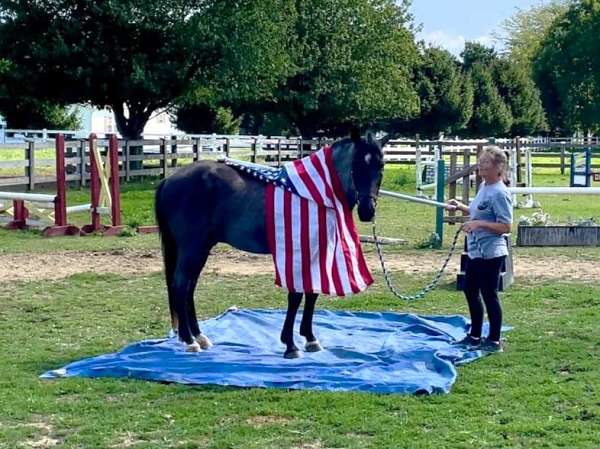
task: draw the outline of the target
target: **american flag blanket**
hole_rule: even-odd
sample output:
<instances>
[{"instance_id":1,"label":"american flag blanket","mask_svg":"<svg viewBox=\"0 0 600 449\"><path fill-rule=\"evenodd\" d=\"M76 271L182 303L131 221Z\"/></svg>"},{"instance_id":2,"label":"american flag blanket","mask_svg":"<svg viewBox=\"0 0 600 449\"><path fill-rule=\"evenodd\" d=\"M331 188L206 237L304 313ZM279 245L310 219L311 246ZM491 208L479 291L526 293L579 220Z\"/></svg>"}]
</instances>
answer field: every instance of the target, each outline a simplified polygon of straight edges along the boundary
<instances>
[{"instance_id":1,"label":"american flag blanket","mask_svg":"<svg viewBox=\"0 0 600 449\"><path fill-rule=\"evenodd\" d=\"M265 198L267 236L275 267L275 284L292 292L317 293L338 296L345 296L361 292L374 282L365 262L352 214L333 163L331 147L326 147L307 157L287 164L279 169L227 160L228 164L253 174L267 183Z\"/></svg>"}]
</instances>

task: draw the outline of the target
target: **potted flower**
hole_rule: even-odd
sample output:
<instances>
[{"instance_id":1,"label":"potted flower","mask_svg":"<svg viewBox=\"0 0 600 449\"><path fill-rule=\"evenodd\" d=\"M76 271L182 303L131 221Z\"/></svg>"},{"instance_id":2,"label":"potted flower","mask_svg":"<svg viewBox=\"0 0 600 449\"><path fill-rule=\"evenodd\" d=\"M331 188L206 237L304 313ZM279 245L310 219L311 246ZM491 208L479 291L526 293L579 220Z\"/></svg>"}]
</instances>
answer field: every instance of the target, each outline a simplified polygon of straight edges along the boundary
<instances>
[{"instance_id":1,"label":"potted flower","mask_svg":"<svg viewBox=\"0 0 600 449\"><path fill-rule=\"evenodd\" d=\"M519 220L517 235L517 246L600 246L600 225L595 217L584 219L573 219L569 218L566 223L562 224L552 222L548 214L541 211L535 213L530 217L521 216Z\"/></svg>"}]
</instances>

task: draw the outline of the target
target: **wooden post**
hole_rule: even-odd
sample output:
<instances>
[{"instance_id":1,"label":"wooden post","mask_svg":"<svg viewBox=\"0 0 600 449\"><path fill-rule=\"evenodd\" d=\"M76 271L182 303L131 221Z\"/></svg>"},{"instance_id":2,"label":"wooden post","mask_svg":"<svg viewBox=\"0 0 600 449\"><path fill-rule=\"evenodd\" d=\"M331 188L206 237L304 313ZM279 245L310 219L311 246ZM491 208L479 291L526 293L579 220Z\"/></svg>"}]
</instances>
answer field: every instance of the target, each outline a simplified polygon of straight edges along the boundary
<instances>
[{"instance_id":1,"label":"wooden post","mask_svg":"<svg viewBox=\"0 0 600 449\"><path fill-rule=\"evenodd\" d=\"M199 138L194 138L193 141L192 152L193 150L193 162L198 162L199 160L199 153L200 149Z\"/></svg>"},{"instance_id":2,"label":"wooden post","mask_svg":"<svg viewBox=\"0 0 600 449\"><path fill-rule=\"evenodd\" d=\"M166 154L166 140L165 138L161 138L161 143L159 148L160 154L160 162L161 174L161 178L164 179L168 176Z\"/></svg>"},{"instance_id":3,"label":"wooden post","mask_svg":"<svg viewBox=\"0 0 600 449\"><path fill-rule=\"evenodd\" d=\"M276 146L277 152L277 165L278 167L281 166L281 140L279 139L278 138Z\"/></svg>"},{"instance_id":4,"label":"wooden post","mask_svg":"<svg viewBox=\"0 0 600 449\"><path fill-rule=\"evenodd\" d=\"M466 205L470 204L469 203L470 189L470 174L468 174L463 178L462 195L461 201ZM470 161L471 149L467 148L463 150L463 158L465 167L470 167ZM468 215L464 212L461 212L463 216Z\"/></svg>"},{"instance_id":5,"label":"wooden post","mask_svg":"<svg viewBox=\"0 0 600 449\"><path fill-rule=\"evenodd\" d=\"M457 154L453 151L450 156L450 166L449 175L451 176L459 170L457 167ZM456 192L457 182L456 180L449 183L449 198L456 198ZM454 217L457 213L454 211L449 211L449 216ZM453 221L449 223L454 224Z\"/></svg>"},{"instance_id":6,"label":"wooden post","mask_svg":"<svg viewBox=\"0 0 600 449\"><path fill-rule=\"evenodd\" d=\"M66 178L65 155L65 140L63 134L58 134L55 141L56 161L56 188L55 211L55 226L62 227L67 225L66 198Z\"/></svg>"},{"instance_id":7,"label":"wooden post","mask_svg":"<svg viewBox=\"0 0 600 449\"><path fill-rule=\"evenodd\" d=\"M177 136L171 136L171 154L177 154L178 149L177 142ZM171 167L175 168L176 166L177 168L177 158L173 158L172 160L171 158Z\"/></svg>"},{"instance_id":8,"label":"wooden post","mask_svg":"<svg viewBox=\"0 0 600 449\"><path fill-rule=\"evenodd\" d=\"M112 226L121 226L120 188L119 159L119 144L116 134L110 135L109 143L108 158L110 162L110 176L111 210Z\"/></svg>"},{"instance_id":9,"label":"wooden post","mask_svg":"<svg viewBox=\"0 0 600 449\"><path fill-rule=\"evenodd\" d=\"M230 155L230 139L225 137L224 150L226 157L229 157Z\"/></svg>"},{"instance_id":10,"label":"wooden post","mask_svg":"<svg viewBox=\"0 0 600 449\"><path fill-rule=\"evenodd\" d=\"M257 157L257 138L254 138L252 143L251 146L252 153L251 157L251 161L252 163L256 163Z\"/></svg>"},{"instance_id":11,"label":"wooden post","mask_svg":"<svg viewBox=\"0 0 600 449\"><path fill-rule=\"evenodd\" d=\"M28 190L32 192L35 188L35 159L36 161L35 154L35 143L32 139L32 141L28 142L28 149L26 150L27 154L28 166L26 169L26 175L29 179Z\"/></svg>"},{"instance_id":12,"label":"wooden post","mask_svg":"<svg viewBox=\"0 0 600 449\"><path fill-rule=\"evenodd\" d=\"M86 186L86 152L85 150L86 146L85 139L80 139L79 144L78 155L80 160L79 167L79 172L80 178L79 185L80 183L80 188Z\"/></svg>"},{"instance_id":13,"label":"wooden post","mask_svg":"<svg viewBox=\"0 0 600 449\"><path fill-rule=\"evenodd\" d=\"M518 135L515 139L516 160L517 176L517 186L521 185L522 181L522 171L521 154L521 150L520 139Z\"/></svg>"},{"instance_id":14,"label":"wooden post","mask_svg":"<svg viewBox=\"0 0 600 449\"><path fill-rule=\"evenodd\" d=\"M565 148L563 147L561 148L560 161L560 167L561 175L564 175L565 173Z\"/></svg>"},{"instance_id":15,"label":"wooden post","mask_svg":"<svg viewBox=\"0 0 600 449\"><path fill-rule=\"evenodd\" d=\"M445 202L444 194L445 176L445 162L443 158L440 158L437 162L436 199L436 201L441 202ZM436 207L436 233L439 238L437 247L440 248L443 242L443 231L444 209L441 207Z\"/></svg>"},{"instance_id":16,"label":"wooden post","mask_svg":"<svg viewBox=\"0 0 600 449\"><path fill-rule=\"evenodd\" d=\"M130 159L130 145L129 140L126 140L124 148L124 158L125 178L126 182L129 182L131 178Z\"/></svg>"},{"instance_id":17,"label":"wooden post","mask_svg":"<svg viewBox=\"0 0 600 449\"><path fill-rule=\"evenodd\" d=\"M478 191L479 187L482 182L482 179L480 175L479 176L479 171L477 171L476 178L476 191ZM478 144L477 147L476 159L478 162L480 154L483 148L484 147L480 144Z\"/></svg>"}]
</instances>

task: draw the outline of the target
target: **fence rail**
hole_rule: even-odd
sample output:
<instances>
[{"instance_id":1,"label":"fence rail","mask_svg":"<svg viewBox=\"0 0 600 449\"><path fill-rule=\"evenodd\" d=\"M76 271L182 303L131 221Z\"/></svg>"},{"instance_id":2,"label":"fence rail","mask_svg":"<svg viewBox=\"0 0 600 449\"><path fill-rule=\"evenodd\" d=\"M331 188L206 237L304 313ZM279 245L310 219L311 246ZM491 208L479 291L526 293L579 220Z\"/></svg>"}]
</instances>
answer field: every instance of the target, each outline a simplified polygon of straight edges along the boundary
<instances>
[{"instance_id":1,"label":"fence rail","mask_svg":"<svg viewBox=\"0 0 600 449\"><path fill-rule=\"evenodd\" d=\"M278 165L286 161L302 157L332 141L328 139L310 139L277 137L196 135L171 138L155 138L139 140L119 140L120 175L127 181L138 176L168 176L181 164L224 156L248 159L253 162ZM415 165L417 152L423 157L431 157L440 154L450 160L457 155L463 156L468 153L474 162L479 147L492 143L507 149L518 147L520 157L527 152L531 155L533 168L554 168L564 174L570 165L570 153L592 148L592 169L600 169L600 138L590 138L584 141L580 139L518 139L475 140L428 140L410 139L389 141L384 149L385 163L392 164ZM36 185L54 182L53 169L54 159L48 159L47 152L43 158L39 157L40 150L54 147L54 140L32 140L18 143L0 144L0 187L21 187L33 191ZM89 167L89 139L70 139L66 143L67 180L85 185L90 178ZM2 156L9 150L13 150L11 158L14 158L14 150L23 150L22 158L10 160ZM108 139L103 138L95 140L103 155L108 147Z\"/></svg>"}]
</instances>

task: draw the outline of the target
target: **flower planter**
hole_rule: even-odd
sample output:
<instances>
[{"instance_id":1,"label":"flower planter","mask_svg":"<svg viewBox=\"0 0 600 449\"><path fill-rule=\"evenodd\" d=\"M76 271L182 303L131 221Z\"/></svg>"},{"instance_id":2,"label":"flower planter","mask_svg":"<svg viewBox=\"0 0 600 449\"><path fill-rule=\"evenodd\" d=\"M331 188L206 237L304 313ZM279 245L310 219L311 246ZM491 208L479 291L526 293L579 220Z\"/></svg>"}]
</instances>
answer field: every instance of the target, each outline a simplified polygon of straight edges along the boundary
<instances>
[{"instance_id":1,"label":"flower planter","mask_svg":"<svg viewBox=\"0 0 600 449\"><path fill-rule=\"evenodd\" d=\"M600 246L600 226L582 226L560 225L538 226L518 225L517 246Z\"/></svg>"}]
</instances>

